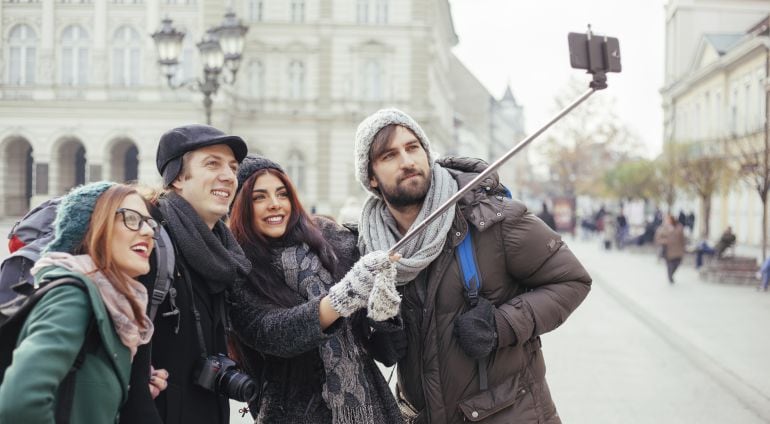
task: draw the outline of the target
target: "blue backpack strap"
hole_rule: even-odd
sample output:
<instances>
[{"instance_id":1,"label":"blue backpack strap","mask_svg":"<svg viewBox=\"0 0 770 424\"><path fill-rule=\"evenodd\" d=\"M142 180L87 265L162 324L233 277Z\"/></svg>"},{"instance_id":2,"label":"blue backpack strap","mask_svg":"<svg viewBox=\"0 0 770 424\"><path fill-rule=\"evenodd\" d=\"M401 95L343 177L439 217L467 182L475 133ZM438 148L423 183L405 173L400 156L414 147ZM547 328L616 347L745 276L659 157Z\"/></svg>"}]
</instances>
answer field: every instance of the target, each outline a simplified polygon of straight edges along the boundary
<instances>
[{"instance_id":1,"label":"blue backpack strap","mask_svg":"<svg viewBox=\"0 0 770 424\"><path fill-rule=\"evenodd\" d=\"M478 304L479 294L482 283L475 256L470 228L456 250L456 254L463 276L463 282L466 300L472 309ZM488 358L485 357L478 360L477 364L479 376L479 388L483 391L488 389L488 377L487 372Z\"/></svg>"},{"instance_id":2,"label":"blue backpack strap","mask_svg":"<svg viewBox=\"0 0 770 424\"><path fill-rule=\"evenodd\" d=\"M465 290L465 297L471 307L475 307L478 302L479 293L481 288L481 279L476 262L471 233L469 229L461 243L456 250L456 253L463 277L463 283Z\"/></svg>"}]
</instances>

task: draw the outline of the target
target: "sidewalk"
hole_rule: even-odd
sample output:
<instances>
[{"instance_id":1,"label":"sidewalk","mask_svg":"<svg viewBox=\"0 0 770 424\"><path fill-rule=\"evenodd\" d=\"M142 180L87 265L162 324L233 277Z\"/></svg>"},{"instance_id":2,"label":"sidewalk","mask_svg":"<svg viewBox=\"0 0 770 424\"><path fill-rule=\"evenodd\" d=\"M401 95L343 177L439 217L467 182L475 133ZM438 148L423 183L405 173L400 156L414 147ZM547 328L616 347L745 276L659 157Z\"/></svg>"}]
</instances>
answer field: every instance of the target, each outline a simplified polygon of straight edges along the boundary
<instances>
[{"instance_id":1,"label":"sidewalk","mask_svg":"<svg viewBox=\"0 0 770 424\"><path fill-rule=\"evenodd\" d=\"M549 368L548 376L557 405L565 422L679 423L684 422L713 423L731 422L750 423L770 422L770 341L766 336L766 325L770 325L770 293L755 292L754 287L702 282L692 266L684 266L676 273L674 286L667 283L664 262L658 262L654 254L599 250L599 242L583 242L574 239L566 241L594 278L594 287L586 301L561 328L544 337L544 350Z\"/></svg>"}]
</instances>

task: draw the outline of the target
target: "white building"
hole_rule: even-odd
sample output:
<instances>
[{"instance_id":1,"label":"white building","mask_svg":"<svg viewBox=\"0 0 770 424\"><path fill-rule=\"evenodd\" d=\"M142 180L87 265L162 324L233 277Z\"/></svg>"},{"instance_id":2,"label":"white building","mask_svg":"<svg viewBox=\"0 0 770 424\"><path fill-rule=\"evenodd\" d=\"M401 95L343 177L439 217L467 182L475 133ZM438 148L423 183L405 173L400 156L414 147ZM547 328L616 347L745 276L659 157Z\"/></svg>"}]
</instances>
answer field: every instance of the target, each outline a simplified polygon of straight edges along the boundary
<instances>
[{"instance_id":1,"label":"white building","mask_svg":"<svg viewBox=\"0 0 770 424\"><path fill-rule=\"evenodd\" d=\"M767 23L770 1L740 0L725 2L698 0L680 1L671 0L666 8L666 85L661 89L664 111L664 143L695 142L706 152L727 155L735 143L754 143L763 139L766 114L767 67L770 62L770 40ZM712 238L716 238L728 226L732 226L740 243L758 245L761 241L762 208L757 192L740 182L728 192L716 194L712 200L710 226ZM701 209L695 199L682 199L676 207L697 212ZM696 216L696 228L703 225L702 217Z\"/></svg>"},{"instance_id":2,"label":"white building","mask_svg":"<svg viewBox=\"0 0 770 424\"><path fill-rule=\"evenodd\" d=\"M0 215L18 215L40 200L60 194L76 184L102 179L159 182L154 160L158 137L166 130L185 123L205 121L200 93L168 89L156 64L156 49L149 35L157 29L162 17L169 16L187 32L178 82L200 74L195 44L206 29L218 24L226 11L222 0L3 0L0 4L0 178ZM384 106L401 107L421 123L438 151L446 151L453 138L453 90L449 83L450 49L457 41L447 0L234 0L233 9L249 26L243 60L235 86L224 86L214 100L213 125L245 138L252 152L262 153L282 163L298 185L305 206L333 215L351 196L360 197L364 194L354 179L353 146L356 125L368 114Z\"/></svg>"}]
</instances>

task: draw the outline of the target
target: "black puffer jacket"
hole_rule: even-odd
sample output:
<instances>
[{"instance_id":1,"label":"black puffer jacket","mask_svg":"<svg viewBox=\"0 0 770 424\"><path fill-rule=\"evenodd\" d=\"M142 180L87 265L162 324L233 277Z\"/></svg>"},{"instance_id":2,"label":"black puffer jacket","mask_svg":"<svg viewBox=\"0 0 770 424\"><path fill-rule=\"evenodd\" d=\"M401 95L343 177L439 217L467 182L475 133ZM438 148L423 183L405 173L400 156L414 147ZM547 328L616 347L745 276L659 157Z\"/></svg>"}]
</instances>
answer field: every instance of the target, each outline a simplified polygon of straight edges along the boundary
<instances>
[{"instance_id":1,"label":"black puffer jacket","mask_svg":"<svg viewBox=\"0 0 770 424\"><path fill-rule=\"evenodd\" d=\"M419 413L414 422L427 423L460 423L466 421L489 423L560 423L545 378L545 367L538 336L554 329L563 323L589 293L591 278L559 236L528 211L522 203L504 197L496 175L492 175L478 188L467 193L458 204L458 210L443 251L426 270L427 281L425 302L421 301L415 283L404 285L401 309L408 340L407 354L398 364L400 394ZM496 306L495 315L500 347L488 357L489 390L480 391L477 363L462 351L452 331L455 319L468 310L455 249L470 230L483 285L480 295ZM475 160L448 159L442 162L462 187L486 167L485 163Z\"/></svg>"},{"instance_id":2,"label":"black puffer jacket","mask_svg":"<svg viewBox=\"0 0 770 424\"><path fill-rule=\"evenodd\" d=\"M233 328L241 342L246 345L244 355L252 361L264 361L248 366L249 370L264 369L265 387L259 404L250 405L251 411L258 411L257 423L284 423L319 424L332 422L332 414L322 398L322 383L325 375L318 347L331 336L346 318L341 318L325 331L321 330L319 320L319 299L308 301L298 296L295 308L288 308L276 305L259 295L252 285L260 283L254 277L254 270L249 281L235 284L230 295L230 315ZM366 322L364 312L360 312L347 319L354 320L359 331L355 332L366 352L364 356L366 377L372 390L368 395L374 410L375 423L401 423L400 413L394 398L384 378L371 357L370 345L365 334ZM328 220L318 219L324 238L332 244L340 264L337 280L348 270L359 257L354 233ZM300 371L303 378L296 378L299 365L303 367ZM260 359L256 352L263 354L265 359Z\"/></svg>"}]
</instances>

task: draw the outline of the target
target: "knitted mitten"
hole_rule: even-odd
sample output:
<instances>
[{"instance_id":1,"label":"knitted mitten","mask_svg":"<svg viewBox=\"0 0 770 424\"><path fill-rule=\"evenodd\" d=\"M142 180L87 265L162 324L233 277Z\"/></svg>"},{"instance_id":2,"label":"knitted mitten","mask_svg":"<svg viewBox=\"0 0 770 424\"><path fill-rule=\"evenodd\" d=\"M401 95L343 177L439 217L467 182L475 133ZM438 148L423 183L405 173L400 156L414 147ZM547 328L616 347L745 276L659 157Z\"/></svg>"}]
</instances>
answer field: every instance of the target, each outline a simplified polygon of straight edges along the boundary
<instances>
[{"instance_id":1,"label":"knitted mitten","mask_svg":"<svg viewBox=\"0 0 770 424\"><path fill-rule=\"evenodd\" d=\"M377 275L394 266L389 260L387 252L383 251L374 251L362 257L356 262L348 273L336 284L329 289L328 295L332 308L342 316L347 317L359 309L367 306L368 299Z\"/></svg>"},{"instance_id":2,"label":"knitted mitten","mask_svg":"<svg viewBox=\"0 0 770 424\"><path fill-rule=\"evenodd\" d=\"M392 318L398 314L401 300L401 298L396 288L396 270L394 264L376 275L373 287L368 300L367 307L367 316L376 321L383 321Z\"/></svg>"}]
</instances>

